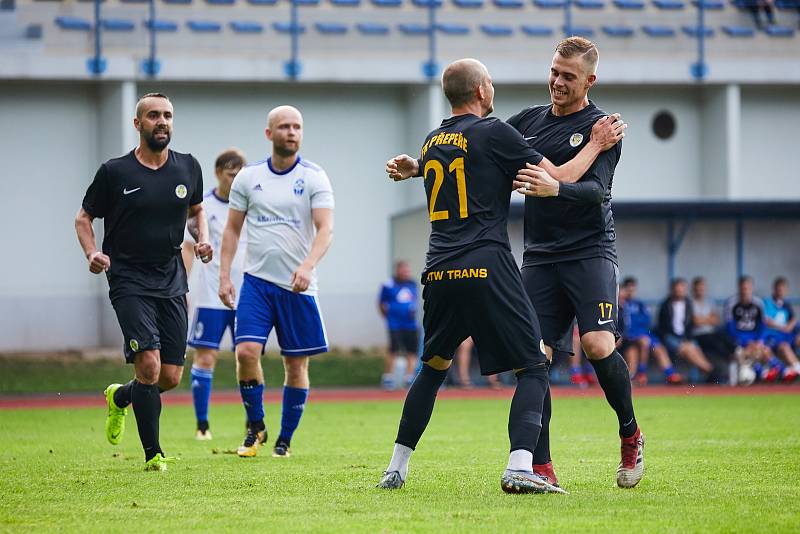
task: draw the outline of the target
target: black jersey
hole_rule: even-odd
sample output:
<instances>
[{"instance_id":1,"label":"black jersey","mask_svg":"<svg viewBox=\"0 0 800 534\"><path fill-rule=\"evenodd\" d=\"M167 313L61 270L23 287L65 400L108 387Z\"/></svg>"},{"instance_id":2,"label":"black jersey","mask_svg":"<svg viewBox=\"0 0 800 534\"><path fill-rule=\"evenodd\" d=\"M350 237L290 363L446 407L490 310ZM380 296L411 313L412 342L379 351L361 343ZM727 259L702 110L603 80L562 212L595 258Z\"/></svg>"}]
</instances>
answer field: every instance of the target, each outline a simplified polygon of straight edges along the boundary
<instances>
[{"instance_id":1,"label":"black jersey","mask_svg":"<svg viewBox=\"0 0 800 534\"><path fill-rule=\"evenodd\" d=\"M559 196L545 198L525 197L524 248L523 267L527 266L597 257L604 257L616 263L617 259L615 242L616 238L611 207L611 193L614 171L621 155L621 143L617 143L613 148L601 153L587 172L576 184L560 184ZM529 108L510 118L507 122L518 130L526 140L554 164L559 166L574 158L589 139L592 127L596 121L607 114L590 102L588 106L578 112L562 117L554 116L550 105Z\"/></svg>"},{"instance_id":2,"label":"black jersey","mask_svg":"<svg viewBox=\"0 0 800 534\"><path fill-rule=\"evenodd\" d=\"M167 162L157 170L146 167L138 161L133 151L121 157L109 160L100 166L83 200L83 209L92 217L104 219L103 253L111 258L111 267L107 273L111 299L132 295L143 295L168 298L184 294L188 291L185 270L180 255L189 206L201 204L203 195L202 171L199 164L193 156L169 150Z\"/></svg>"},{"instance_id":3,"label":"black jersey","mask_svg":"<svg viewBox=\"0 0 800 534\"><path fill-rule=\"evenodd\" d=\"M528 162L538 164L543 157L528 144L516 130L497 118L481 118L471 114L451 117L443 121L440 127L429 134L422 148L420 164L427 196L431 230L429 248L426 263L426 271L438 264L456 257L468 251L494 242L509 250L507 223L511 193L516 172Z\"/></svg>"},{"instance_id":4,"label":"black jersey","mask_svg":"<svg viewBox=\"0 0 800 534\"><path fill-rule=\"evenodd\" d=\"M763 331L765 326L763 307L761 302L754 300L748 303L736 301L730 309L730 319L732 322L732 327L735 333L756 334L760 335Z\"/></svg>"}]
</instances>

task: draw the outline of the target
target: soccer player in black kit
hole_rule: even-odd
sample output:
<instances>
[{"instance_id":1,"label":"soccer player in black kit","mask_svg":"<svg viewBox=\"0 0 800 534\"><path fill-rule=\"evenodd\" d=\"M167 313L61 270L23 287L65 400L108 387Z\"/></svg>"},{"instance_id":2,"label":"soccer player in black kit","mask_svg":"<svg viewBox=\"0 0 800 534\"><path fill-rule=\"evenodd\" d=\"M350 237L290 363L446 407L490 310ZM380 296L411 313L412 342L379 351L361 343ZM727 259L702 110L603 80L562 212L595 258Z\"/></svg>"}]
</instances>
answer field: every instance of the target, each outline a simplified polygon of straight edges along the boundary
<instances>
[{"instance_id":1,"label":"soccer player in black kit","mask_svg":"<svg viewBox=\"0 0 800 534\"><path fill-rule=\"evenodd\" d=\"M106 434L109 443L116 445L121 441L128 404L132 404L145 456L145 471L165 471L169 458L165 457L159 443L160 393L176 387L182 375L187 337L187 277L180 253L184 230L187 226L197 243L193 252L204 262L211 261L213 252L208 242L208 230L202 207L203 191L202 174L198 161L192 156L167 149L172 133L173 108L168 98L161 93L149 93L137 102L134 124L140 135L139 146L124 156L107 161L101 165L87 191L75 222L78 238L92 273L105 272L109 285L109 296L123 334L126 362L134 364L135 378L126 384L113 384L104 390L108 407ZM105 220L102 251L97 250L92 222L97 217Z\"/></svg>"},{"instance_id":2,"label":"soccer player in black kit","mask_svg":"<svg viewBox=\"0 0 800 534\"><path fill-rule=\"evenodd\" d=\"M420 153L431 224L429 248L422 276L425 338L422 369L409 390L404 406L392 458L378 486L387 489L399 489L405 482L410 457L430 419L437 392L444 380L456 349L470 335L477 346L482 375L488 375L514 369L518 381L510 410L508 428L511 445L508 465L501 479L502 490L513 493L565 492L532 471L533 453L540 432L543 400L548 387L547 360L535 312L526 295L508 241L507 222L512 184L518 168L541 162L542 158L513 128L498 119L485 117L492 111L494 90L487 69L475 59L458 60L446 68L442 78L443 89L452 107L452 116L427 136Z\"/></svg>"},{"instance_id":3,"label":"soccer player in black kit","mask_svg":"<svg viewBox=\"0 0 800 534\"><path fill-rule=\"evenodd\" d=\"M611 207L611 191L614 171L621 154L621 143L600 154L588 172L573 183L562 183L536 169L521 170L515 185L519 192L526 195L524 227L525 252L523 257L522 276L526 290L539 316L545 343L557 351L572 352L572 323L577 319L583 350L593 367L608 401L618 417L621 446L621 459L616 476L618 487L633 487L641 480L644 470L643 453L644 439L635 418L627 364L615 348L617 315L618 273L614 225ZM597 48L592 42L580 37L571 37L558 43L551 67L549 85L552 103L524 110L507 121L556 165L573 157L584 143L595 121L607 115L588 99L588 92L596 79L595 73L599 57ZM553 480L548 433L544 431L533 457L539 473L549 469ZM550 414L550 400L548 391L543 418L543 428L547 428Z\"/></svg>"}]
</instances>

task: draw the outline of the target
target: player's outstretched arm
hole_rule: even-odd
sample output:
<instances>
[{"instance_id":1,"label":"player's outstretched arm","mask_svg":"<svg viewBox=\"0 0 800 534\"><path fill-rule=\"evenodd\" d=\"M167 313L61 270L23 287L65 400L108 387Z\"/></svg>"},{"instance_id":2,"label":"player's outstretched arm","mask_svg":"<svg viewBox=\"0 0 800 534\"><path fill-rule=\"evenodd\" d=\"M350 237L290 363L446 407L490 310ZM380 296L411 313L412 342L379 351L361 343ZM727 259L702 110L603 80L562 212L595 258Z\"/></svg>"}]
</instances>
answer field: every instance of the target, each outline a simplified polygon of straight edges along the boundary
<instances>
[{"instance_id":1,"label":"player's outstretched arm","mask_svg":"<svg viewBox=\"0 0 800 534\"><path fill-rule=\"evenodd\" d=\"M195 241L194 250L195 256L205 263L211 262L213 255L213 249L209 242L209 231L202 204L196 204L189 207L189 214L187 222L187 230Z\"/></svg>"},{"instance_id":2,"label":"player's outstretched arm","mask_svg":"<svg viewBox=\"0 0 800 534\"><path fill-rule=\"evenodd\" d=\"M240 236L245 219L246 213L229 207L226 224L223 233L220 254L220 284L218 292L218 296L223 304L231 309L235 309L236 292L231 279L231 268L233 259L236 253Z\"/></svg>"},{"instance_id":3,"label":"player's outstretched arm","mask_svg":"<svg viewBox=\"0 0 800 534\"><path fill-rule=\"evenodd\" d=\"M111 264L110 258L97 249L95 235L92 223L94 219L91 215L82 208L80 208L76 216L75 223L75 227L78 239L81 247L89 264L89 271L95 274L108 270Z\"/></svg>"},{"instance_id":4,"label":"player's outstretched arm","mask_svg":"<svg viewBox=\"0 0 800 534\"><path fill-rule=\"evenodd\" d=\"M548 174L561 183L575 183L586 173L601 153L611 148L624 138L627 125L621 118L619 113L600 118L593 127L589 141L573 159L558 167L545 158L537 165L545 170ZM528 174L527 169L521 169L520 175L533 178L533 174Z\"/></svg>"},{"instance_id":5,"label":"player's outstretched arm","mask_svg":"<svg viewBox=\"0 0 800 534\"><path fill-rule=\"evenodd\" d=\"M395 181L401 181L419 175L419 164L417 160L405 154L401 154L387 161L385 170L389 176L389 178Z\"/></svg>"},{"instance_id":6,"label":"player's outstretched arm","mask_svg":"<svg viewBox=\"0 0 800 534\"><path fill-rule=\"evenodd\" d=\"M312 219L316 229L316 234L309 253L303 262L293 274L291 280L292 290L298 293L307 290L312 278L312 271L322 258L327 251L332 241L333 231L333 209L329 208L314 208L312 211Z\"/></svg>"}]
</instances>

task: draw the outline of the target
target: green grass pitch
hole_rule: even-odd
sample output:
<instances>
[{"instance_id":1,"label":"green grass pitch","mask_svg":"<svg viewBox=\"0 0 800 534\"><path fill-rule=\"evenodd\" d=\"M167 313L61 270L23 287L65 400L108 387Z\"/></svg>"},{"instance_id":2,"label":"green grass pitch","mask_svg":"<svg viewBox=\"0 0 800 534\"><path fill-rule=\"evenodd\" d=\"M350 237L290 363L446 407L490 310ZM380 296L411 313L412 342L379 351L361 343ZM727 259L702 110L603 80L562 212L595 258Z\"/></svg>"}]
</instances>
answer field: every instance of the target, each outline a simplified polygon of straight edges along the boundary
<instances>
[{"instance_id":1,"label":"green grass pitch","mask_svg":"<svg viewBox=\"0 0 800 534\"><path fill-rule=\"evenodd\" d=\"M75 532L302 532L520 532L543 531L580 532L798 532L800 520L800 395L640 398L636 403L638 418L647 438L645 479L635 490L616 489L613 476L619 459L615 417L601 398L554 399L553 446L557 472L570 495L504 495L498 483L507 458L507 400L445 400L438 402L433 419L415 454L405 489L389 493L374 487L388 461L401 407L399 402L313 403L313 395L295 439L292 459L273 459L266 448L256 459L241 459L224 451L236 447L242 438L243 410L239 405L211 406L213 442L194 442L192 409L188 406L164 406L161 439L166 452L182 459L165 473L145 473L133 415L129 412L123 444L115 448L104 442L104 409L0 411L0 531ZM280 416L278 406L267 405L268 425L274 436Z\"/></svg>"}]
</instances>

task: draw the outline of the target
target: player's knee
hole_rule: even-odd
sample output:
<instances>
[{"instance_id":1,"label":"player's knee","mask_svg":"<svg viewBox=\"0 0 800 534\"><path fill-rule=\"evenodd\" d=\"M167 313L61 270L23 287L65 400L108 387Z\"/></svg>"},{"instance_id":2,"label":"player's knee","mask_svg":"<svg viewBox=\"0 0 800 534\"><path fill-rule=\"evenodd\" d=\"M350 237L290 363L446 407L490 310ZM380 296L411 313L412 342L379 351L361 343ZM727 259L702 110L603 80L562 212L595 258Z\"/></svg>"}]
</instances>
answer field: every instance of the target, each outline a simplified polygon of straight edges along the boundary
<instances>
[{"instance_id":1,"label":"player's knee","mask_svg":"<svg viewBox=\"0 0 800 534\"><path fill-rule=\"evenodd\" d=\"M152 350L148 350L136 354L134 362L135 372L137 380L141 383L150 385L158 382L161 369L159 351Z\"/></svg>"},{"instance_id":2,"label":"player's knee","mask_svg":"<svg viewBox=\"0 0 800 534\"><path fill-rule=\"evenodd\" d=\"M261 353L261 346L253 343L242 343L236 346L236 355L237 361L240 365L247 366L255 365L260 361Z\"/></svg>"},{"instance_id":3,"label":"player's knee","mask_svg":"<svg viewBox=\"0 0 800 534\"><path fill-rule=\"evenodd\" d=\"M306 380L308 376L308 367L309 357L284 357L284 366L287 383L294 383L298 381Z\"/></svg>"},{"instance_id":4,"label":"player's knee","mask_svg":"<svg viewBox=\"0 0 800 534\"><path fill-rule=\"evenodd\" d=\"M193 363L194 366L203 369L214 369L216 362L217 357L217 353L215 350L207 349L198 349L195 355Z\"/></svg>"},{"instance_id":5,"label":"player's knee","mask_svg":"<svg viewBox=\"0 0 800 534\"><path fill-rule=\"evenodd\" d=\"M612 354L615 349L615 339L612 333L604 331L599 331L595 332L588 332L581 337L581 344L587 358L593 360L602 359Z\"/></svg>"},{"instance_id":6,"label":"player's knee","mask_svg":"<svg viewBox=\"0 0 800 534\"><path fill-rule=\"evenodd\" d=\"M434 356L424 363L435 370L442 371L449 369L453 361L439 356Z\"/></svg>"}]
</instances>

